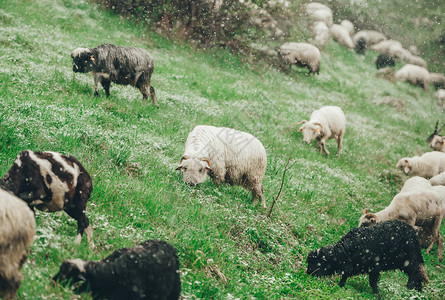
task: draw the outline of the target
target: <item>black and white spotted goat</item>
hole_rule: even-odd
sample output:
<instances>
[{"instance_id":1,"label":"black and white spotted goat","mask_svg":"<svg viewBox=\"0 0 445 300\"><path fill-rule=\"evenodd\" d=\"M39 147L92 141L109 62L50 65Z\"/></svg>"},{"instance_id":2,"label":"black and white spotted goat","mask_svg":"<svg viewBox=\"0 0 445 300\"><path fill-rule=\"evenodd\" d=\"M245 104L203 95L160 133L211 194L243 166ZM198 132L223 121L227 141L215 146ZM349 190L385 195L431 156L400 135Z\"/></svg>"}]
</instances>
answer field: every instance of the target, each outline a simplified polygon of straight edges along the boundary
<instances>
[{"instance_id":1,"label":"black and white spotted goat","mask_svg":"<svg viewBox=\"0 0 445 300\"><path fill-rule=\"evenodd\" d=\"M73 72L85 73L92 72L94 79L94 95L98 97L98 83L101 83L108 98L111 81L112 82L123 85L131 85L139 89L143 96L144 101L150 95L154 105L158 106L156 99L154 88L150 84L152 74L154 70L154 63L153 59L146 50L140 48L130 47L122 47L109 44L103 44L93 48L78 48L72 51L71 56L73 60Z\"/></svg>"},{"instance_id":2,"label":"black and white spotted goat","mask_svg":"<svg viewBox=\"0 0 445 300\"><path fill-rule=\"evenodd\" d=\"M175 248L166 242L157 240L149 240L133 248L124 248L117 250L101 261L87 261L80 259L70 259L63 262L58 273L53 277L54 281L74 286L76 292L81 293L90 290L94 299L118 300L123 299L135 300L144 299L156 299L175 300L179 298L181 291L178 257Z\"/></svg>"},{"instance_id":3,"label":"black and white spotted goat","mask_svg":"<svg viewBox=\"0 0 445 300\"><path fill-rule=\"evenodd\" d=\"M86 204L89 199L93 189L92 180L89 174L81 164L75 157L54 152L34 152L30 150L24 150L19 153L10 169L0 181L0 187L12 193L26 202L33 211L36 208L43 211L55 212L63 210L70 216L76 220L78 224L78 233L75 240L78 245L81 241L81 236L85 233L91 248L95 246L92 237L92 232L89 220L85 214L86 208Z\"/></svg>"}]
</instances>

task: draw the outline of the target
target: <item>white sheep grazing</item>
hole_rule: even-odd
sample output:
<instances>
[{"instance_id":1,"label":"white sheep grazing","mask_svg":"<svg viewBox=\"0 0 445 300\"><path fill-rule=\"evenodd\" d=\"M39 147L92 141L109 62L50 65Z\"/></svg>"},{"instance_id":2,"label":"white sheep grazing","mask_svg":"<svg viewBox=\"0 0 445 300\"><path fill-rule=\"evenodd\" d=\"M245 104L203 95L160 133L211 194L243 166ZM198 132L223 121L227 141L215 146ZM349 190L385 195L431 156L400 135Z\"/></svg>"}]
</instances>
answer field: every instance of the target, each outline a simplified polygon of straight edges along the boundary
<instances>
[{"instance_id":1,"label":"white sheep grazing","mask_svg":"<svg viewBox=\"0 0 445 300\"><path fill-rule=\"evenodd\" d=\"M378 43L371 46L370 45L370 49L374 50L380 53L385 53L392 56L396 56L394 52L390 50L394 47L403 48L402 44L399 41L390 39L392 40L384 40Z\"/></svg>"},{"instance_id":2,"label":"white sheep grazing","mask_svg":"<svg viewBox=\"0 0 445 300\"><path fill-rule=\"evenodd\" d=\"M445 107L445 89L439 89L435 94L434 96L438 99L437 101L437 105L442 106L440 107Z\"/></svg>"},{"instance_id":3,"label":"white sheep grazing","mask_svg":"<svg viewBox=\"0 0 445 300\"><path fill-rule=\"evenodd\" d=\"M318 75L320 68L320 63L321 55L319 50L316 46L306 43L300 43L290 42L282 44L277 50L279 59L282 65L289 65L290 67L294 64L300 67L305 67L310 71L308 72L314 74L317 73Z\"/></svg>"},{"instance_id":4,"label":"white sheep grazing","mask_svg":"<svg viewBox=\"0 0 445 300\"><path fill-rule=\"evenodd\" d=\"M436 151L445 152L445 136L435 135L432 140L430 144L430 147L434 150Z\"/></svg>"},{"instance_id":5,"label":"white sheep grazing","mask_svg":"<svg viewBox=\"0 0 445 300\"><path fill-rule=\"evenodd\" d=\"M326 106L312 112L309 121L304 120L299 123L304 123L298 131L303 133L303 141L308 143L312 140L317 139L320 153L324 151L327 156L330 152L326 149L325 140L336 138L338 145L338 157L340 157L342 150L342 141L346 128L346 118L340 107L334 106Z\"/></svg>"},{"instance_id":6,"label":"white sheep grazing","mask_svg":"<svg viewBox=\"0 0 445 300\"><path fill-rule=\"evenodd\" d=\"M354 25L351 21L347 20L342 20L340 24L342 26L347 30L351 38L354 34L355 33L355 29Z\"/></svg>"},{"instance_id":7,"label":"white sheep grazing","mask_svg":"<svg viewBox=\"0 0 445 300\"><path fill-rule=\"evenodd\" d=\"M423 87L425 91L426 89L427 91L428 82L428 78L429 74L428 70L422 67L416 65L410 64L406 64L399 70L395 73L395 78L399 80L405 81L413 85L417 85Z\"/></svg>"},{"instance_id":8,"label":"white sheep grazing","mask_svg":"<svg viewBox=\"0 0 445 300\"><path fill-rule=\"evenodd\" d=\"M340 45L344 46L349 50L354 48L354 45L349 33L346 28L342 26L337 24L333 24L330 28L330 32L333 37Z\"/></svg>"},{"instance_id":9,"label":"white sheep grazing","mask_svg":"<svg viewBox=\"0 0 445 300\"><path fill-rule=\"evenodd\" d=\"M444 75L440 73L430 73L429 76L429 80L428 78L429 83L432 83L436 89L445 89L445 75Z\"/></svg>"},{"instance_id":10,"label":"white sheep grazing","mask_svg":"<svg viewBox=\"0 0 445 300\"><path fill-rule=\"evenodd\" d=\"M316 46L321 49L325 47L330 38L330 35L328 26L324 22L318 21L313 24L311 28L311 31L313 35L313 41Z\"/></svg>"},{"instance_id":11,"label":"white sheep grazing","mask_svg":"<svg viewBox=\"0 0 445 300\"><path fill-rule=\"evenodd\" d=\"M14 299L14 298L23 278L20 270L26 259L30 247L34 238L36 227L34 215L26 203L12 194L0 188L0 298L7 299Z\"/></svg>"},{"instance_id":12,"label":"white sheep grazing","mask_svg":"<svg viewBox=\"0 0 445 300\"><path fill-rule=\"evenodd\" d=\"M257 138L250 134L229 128L208 126L200 125L195 127L189 134L186 142L184 154L180 161L180 165L176 170L182 170L184 182L192 186L204 182L208 173L213 180L218 186L221 182L226 182L232 185L239 185L252 192L253 200L255 206L260 198L262 207L266 207L263 191L262 181L264 176L267 162L267 157L266 152L262 144Z\"/></svg>"},{"instance_id":13,"label":"white sheep grazing","mask_svg":"<svg viewBox=\"0 0 445 300\"><path fill-rule=\"evenodd\" d=\"M354 45L356 45L358 40L360 39L364 39L364 42L365 40L367 46L370 46L378 43L382 41L387 39L385 35L377 31L369 30L361 30L354 35L353 38Z\"/></svg>"},{"instance_id":14,"label":"white sheep grazing","mask_svg":"<svg viewBox=\"0 0 445 300\"><path fill-rule=\"evenodd\" d=\"M421 156L416 156L409 158L407 157L400 159L396 165L396 168L403 170L406 174L418 176L426 178L430 178L445 171L445 152L433 151L425 153Z\"/></svg>"},{"instance_id":15,"label":"white sheep grazing","mask_svg":"<svg viewBox=\"0 0 445 300\"><path fill-rule=\"evenodd\" d=\"M310 20L314 21L312 22L320 21L326 23L330 27L333 23L333 14L331 9L327 6L316 2L313 2L306 5L306 14Z\"/></svg>"},{"instance_id":16,"label":"white sheep grazing","mask_svg":"<svg viewBox=\"0 0 445 300\"><path fill-rule=\"evenodd\" d=\"M422 67L426 69L427 68L427 64L425 60L422 58L418 56L412 55L407 49L406 51L410 54L403 58L403 59L410 64L415 65Z\"/></svg>"},{"instance_id":17,"label":"white sheep grazing","mask_svg":"<svg viewBox=\"0 0 445 300\"><path fill-rule=\"evenodd\" d=\"M371 213L366 209L361 217L359 221L359 226L369 226L381 222L392 220L399 220L407 223L413 227L418 233L422 247L427 248L427 254L437 242L438 246L438 258L441 259L443 250L443 239L440 235L440 228L441 222L445 214L445 187L431 186L428 180L421 177L412 177L406 181L400 193L395 196L388 207L376 213Z\"/></svg>"}]
</instances>

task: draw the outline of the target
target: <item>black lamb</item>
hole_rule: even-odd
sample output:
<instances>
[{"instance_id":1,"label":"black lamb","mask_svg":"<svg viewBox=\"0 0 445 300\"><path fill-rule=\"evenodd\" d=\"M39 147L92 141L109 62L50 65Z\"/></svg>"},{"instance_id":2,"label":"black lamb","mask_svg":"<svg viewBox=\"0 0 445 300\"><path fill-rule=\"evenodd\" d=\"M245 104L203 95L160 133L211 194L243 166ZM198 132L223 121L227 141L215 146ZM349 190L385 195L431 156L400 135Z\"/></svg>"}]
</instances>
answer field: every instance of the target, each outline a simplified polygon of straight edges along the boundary
<instances>
[{"instance_id":1,"label":"black lamb","mask_svg":"<svg viewBox=\"0 0 445 300\"><path fill-rule=\"evenodd\" d=\"M307 274L321 277L336 274L343 274L339 285L343 287L348 277L360 274L369 274L369 281L374 293L378 293L377 283L379 279L380 271L400 269L409 276L407 287L410 289L422 290L422 282L428 283L428 279L422 256L420 250L420 243L415 231L411 226L403 222L396 220L383 222L370 227L365 227L355 228L341 238L341 240L335 244L313 251L307 256Z\"/></svg>"},{"instance_id":2,"label":"black lamb","mask_svg":"<svg viewBox=\"0 0 445 300\"><path fill-rule=\"evenodd\" d=\"M52 278L55 281L76 286L76 292L80 293L90 290L94 299L107 299L111 300L126 299L162 299L171 300L179 298L181 289L178 257L175 248L166 242L157 240L149 240L132 248L124 248L117 250L101 261L87 261L80 259L70 259L63 262L58 273Z\"/></svg>"}]
</instances>

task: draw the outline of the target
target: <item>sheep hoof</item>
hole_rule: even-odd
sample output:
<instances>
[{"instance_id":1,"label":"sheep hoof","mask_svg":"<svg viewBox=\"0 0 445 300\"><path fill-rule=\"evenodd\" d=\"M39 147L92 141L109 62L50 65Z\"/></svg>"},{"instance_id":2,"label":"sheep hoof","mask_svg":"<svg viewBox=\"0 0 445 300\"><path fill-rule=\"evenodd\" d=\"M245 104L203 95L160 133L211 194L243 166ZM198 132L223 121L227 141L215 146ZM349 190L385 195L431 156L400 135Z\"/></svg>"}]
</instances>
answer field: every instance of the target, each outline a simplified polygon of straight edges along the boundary
<instances>
[{"instance_id":1,"label":"sheep hoof","mask_svg":"<svg viewBox=\"0 0 445 300\"><path fill-rule=\"evenodd\" d=\"M80 233L76 236L74 243L78 245L82 242L81 241L82 237Z\"/></svg>"}]
</instances>

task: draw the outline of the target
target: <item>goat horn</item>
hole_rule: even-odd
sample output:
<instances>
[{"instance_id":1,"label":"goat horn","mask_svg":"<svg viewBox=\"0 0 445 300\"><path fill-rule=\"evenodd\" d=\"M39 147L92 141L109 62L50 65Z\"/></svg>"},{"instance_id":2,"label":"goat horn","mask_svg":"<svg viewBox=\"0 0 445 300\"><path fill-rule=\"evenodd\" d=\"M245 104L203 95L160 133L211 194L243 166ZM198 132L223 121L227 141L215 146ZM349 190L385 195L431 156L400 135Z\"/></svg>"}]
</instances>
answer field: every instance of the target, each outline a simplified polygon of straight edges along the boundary
<instances>
[{"instance_id":1,"label":"goat horn","mask_svg":"<svg viewBox=\"0 0 445 300\"><path fill-rule=\"evenodd\" d=\"M210 159L207 157L202 157L200 158L199 159L199 160L207 162L208 166L210 167L211 166Z\"/></svg>"},{"instance_id":2,"label":"goat horn","mask_svg":"<svg viewBox=\"0 0 445 300\"><path fill-rule=\"evenodd\" d=\"M313 122L314 125L319 125L317 126L323 127L321 123L317 122Z\"/></svg>"},{"instance_id":3,"label":"goat horn","mask_svg":"<svg viewBox=\"0 0 445 300\"><path fill-rule=\"evenodd\" d=\"M186 155L183 155L180 160L180 164L181 164L183 160L189 159L190 157Z\"/></svg>"}]
</instances>

